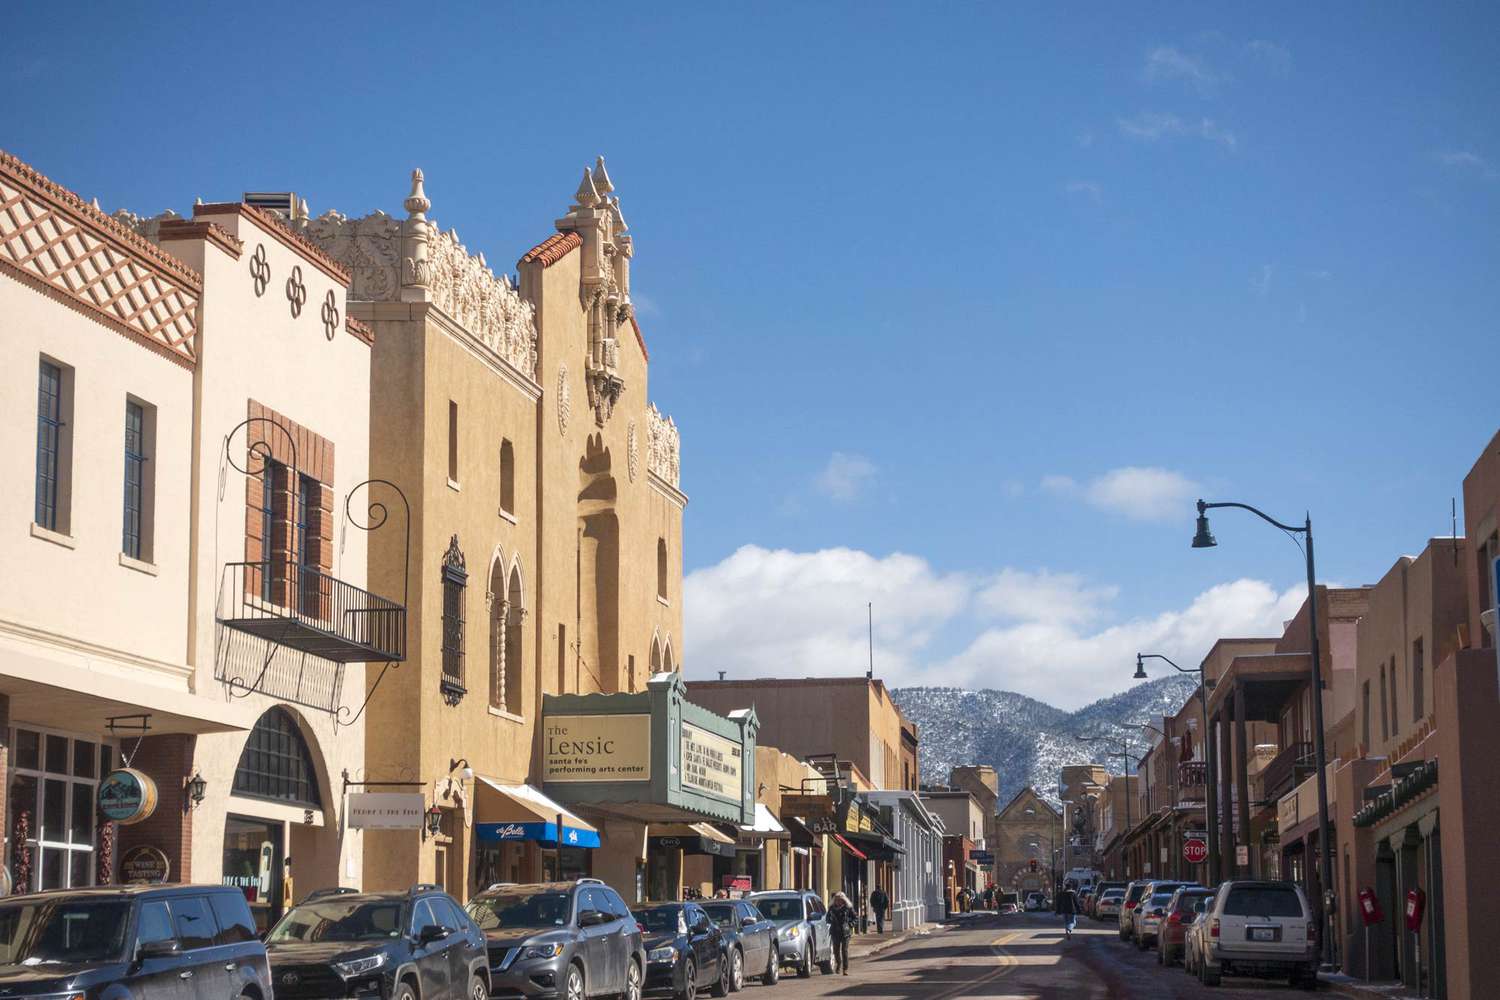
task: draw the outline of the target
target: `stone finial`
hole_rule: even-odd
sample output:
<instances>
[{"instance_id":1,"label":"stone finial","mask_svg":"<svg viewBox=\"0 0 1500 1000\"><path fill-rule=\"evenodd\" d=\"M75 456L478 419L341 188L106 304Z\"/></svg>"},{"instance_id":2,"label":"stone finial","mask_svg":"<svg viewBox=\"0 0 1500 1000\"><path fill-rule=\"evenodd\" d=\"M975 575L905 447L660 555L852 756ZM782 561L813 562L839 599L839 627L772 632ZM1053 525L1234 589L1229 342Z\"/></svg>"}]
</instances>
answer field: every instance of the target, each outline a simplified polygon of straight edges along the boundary
<instances>
[{"instance_id":1,"label":"stone finial","mask_svg":"<svg viewBox=\"0 0 1500 1000\"><path fill-rule=\"evenodd\" d=\"M597 159L593 174L594 184L600 196L606 198L615 189L606 170L604 158L601 154Z\"/></svg>"},{"instance_id":2,"label":"stone finial","mask_svg":"<svg viewBox=\"0 0 1500 1000\"><path fill-rule=\"evenodd\" d=\"M594 207L601 199L592 175L587 167L583 170L582 180L575 195L575 201L578 206L585 209Z\"/></svg>"},{"instance_id":3,"label":"stone finial","mask_svg":"<svg viewBox=\"0 0 1500 1000\"><path fill-rule=\"evenodd\" d=\"M97 212L102 212L102 208L96 195L90 202L91 207Z\"/></svg>"},{"instance_id":4,"label":"stone finial","mask_svg":"<svg viewBox=\"0 0 1500 1000\"><path fill-rule=\"evenodd\" d=\"M424 175L422 169L418 168L412 171L411 178L412 185L410 193L404 202L404 206L411 218L424 218L426 213L431 207L431 201L425 196L424 185Z\"/></svg>"},{"instance_id":5,"label":"stone finial","mask_svg":"<svg viewBox=\"0 0 1500 1000\"><path fill-rule=\"evenodd\" d=\"M204 204L203 199L199 196L195 196L194 206L200 206Z\"/></svg>"},{"instance_id":6,"label":"stone finial","mask_svg":"<svg viewBox=\"0 0 1500 1000\"><path fill-rule=\"evenodd\" d=\"M292 207L292 223L299 228L305 226L309 218L309 212L307 203L305 198L296 198Z\"/></svg>"}]
</instances>

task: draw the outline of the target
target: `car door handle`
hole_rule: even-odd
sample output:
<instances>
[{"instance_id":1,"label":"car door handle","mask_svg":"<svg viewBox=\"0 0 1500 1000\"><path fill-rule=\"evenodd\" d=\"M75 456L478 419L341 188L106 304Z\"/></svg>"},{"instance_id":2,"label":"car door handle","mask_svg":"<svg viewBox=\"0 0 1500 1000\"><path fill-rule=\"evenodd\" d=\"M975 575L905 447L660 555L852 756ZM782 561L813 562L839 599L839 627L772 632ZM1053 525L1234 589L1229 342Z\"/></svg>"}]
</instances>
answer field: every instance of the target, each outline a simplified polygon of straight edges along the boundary
<instances>
[{"instance_id":1,"label":"car door handle","mask_svg":"<svg viewBox=\"0 0 1500 1000\"><path fill-rule=\"evenodd\" d=\"M194 974L192 969L181 970L179 974L179 978L184 980L192 978Z\"/></svg>"},{"instance_id":2,"label":"car door handle","mask_svg":"<svg viewBox=\"0 0 1500 1000\"><path fill-rule=\"evenodd\" d=\"M225 970L230 972L234 972L237 967L235 963L231 962L225 964Z\"/></svg>"}]
</instances>

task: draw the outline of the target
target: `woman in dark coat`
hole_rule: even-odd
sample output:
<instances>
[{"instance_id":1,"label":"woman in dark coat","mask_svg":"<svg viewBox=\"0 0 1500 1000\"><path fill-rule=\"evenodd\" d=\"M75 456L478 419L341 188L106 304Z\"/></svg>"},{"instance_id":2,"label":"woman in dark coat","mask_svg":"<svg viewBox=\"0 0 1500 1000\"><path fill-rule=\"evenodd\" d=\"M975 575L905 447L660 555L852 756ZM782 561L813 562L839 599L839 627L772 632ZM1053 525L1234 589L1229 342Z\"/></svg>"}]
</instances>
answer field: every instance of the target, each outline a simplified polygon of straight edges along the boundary
<instances>
[{"instance_id":1,"label":"woman in dark coat","mask_svg":"<svg viewBox=\"0 0 1500 1000\"><path fill-rule=\"evenodd\" d=\"M1068 881L1065 885L1057 900L1057 911L1063 918L1066 937L1070 938L1076 923L1078 911L1077 893L1074 882Z\"/></svg>"},{"instance_id":2,"label":"woman in dark coat","mask_svg":"<svg viewBox=\"0 0 1500 1000\"><path fill-rule=\"evenodd\" d=\"M854 930L856 915L848 898L843 892L836 892L828 912L828 919L836 972L849 975L848 945Z\"/></svg>"}]
</instances>

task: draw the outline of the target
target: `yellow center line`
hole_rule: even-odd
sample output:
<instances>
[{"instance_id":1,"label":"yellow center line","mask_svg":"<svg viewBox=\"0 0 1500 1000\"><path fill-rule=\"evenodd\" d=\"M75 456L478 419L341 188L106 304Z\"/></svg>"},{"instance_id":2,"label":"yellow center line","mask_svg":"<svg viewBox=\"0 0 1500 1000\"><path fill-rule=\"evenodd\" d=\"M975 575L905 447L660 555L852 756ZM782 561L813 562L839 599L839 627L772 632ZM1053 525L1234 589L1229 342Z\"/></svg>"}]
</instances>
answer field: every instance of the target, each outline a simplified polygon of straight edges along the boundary
<instances>
[{"instance_id":1,"label":"yellow center line","mask_svg":"<svg viewBox=\"0 0 1500 1000\"><path fill-rule=\"evenodd\" d=\"M990 947L999 960L997 967L985 974L934 996L929 1000L949 1000L1000 978L1014 969L1018 964L1015 958L1006 951L1003 946L1012 943L1022 936L1021 931L1012 931L1001 935L990 942Z\"/></svg>"}]
</instances>

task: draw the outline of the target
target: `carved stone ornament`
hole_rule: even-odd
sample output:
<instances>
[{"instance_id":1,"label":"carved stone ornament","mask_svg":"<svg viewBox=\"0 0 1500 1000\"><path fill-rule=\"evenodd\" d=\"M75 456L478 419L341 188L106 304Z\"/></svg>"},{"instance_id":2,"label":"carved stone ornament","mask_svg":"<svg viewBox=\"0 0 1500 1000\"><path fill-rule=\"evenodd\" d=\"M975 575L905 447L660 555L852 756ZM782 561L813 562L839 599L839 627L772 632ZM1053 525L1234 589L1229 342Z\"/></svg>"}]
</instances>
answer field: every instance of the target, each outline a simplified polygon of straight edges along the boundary
<instances>
[{"instance_id":1,"label":"carved stone ornament","mask_svg":"<svg viewBox=\"0 0 1500 1000\"><path fill-rule=\"evenodd\" d=\"M298 317L307 299L307 290L302 278L301 265L294 265L286 283L286 295L290 305L291 313L294 318Z\"/></svg>"},{"instance_id":2,"label":"carved stone ornament","mask_svg":"<svg viewBox=\"0 0 1500 1000\"><path fill-rule=\"evenodd\" d=\"M680 436L674 421L660 412L654 404L650 404L647 411L648 425L648 469L663 480L675 487L679 485L680 465Z\"/></svg>"},{"instance_id":3,"label":"carved stone ornament","mask_svg":"<svg viewBox=\"0 0 1500 1000\"><path fill-rule=\"evenodd\" d=\"M258 243L249 261L249 268L256 297L262 297L270 281L270 269L264 245L263 243Z\"/></svg>"},{"instance_id":4,"label":"carved stone ornament","mask_svg":"<svg viewBox=\"0 0 1500 1000\"><path fill-rule=\"evenodd\" d=\"M453 230L442 232L425 215L432 205L424 191L424 178L420 170L413 172L411 193L403 204L409 215L403 223L380 211L356 220L331 211L306 222L301 233L350 270L353 279L349 297L361 301L428 301L468 331L478 341L526 377L537 381L537 339L533 306L522 298L507 276L494 274L481 254L471 255Z\"/></svg>"},{"instance_id":5,"label":"carved stone ornament","mask_svg":"<svg viewBox=\"0 0 1500 1000\"><path fill-rule=\"evenodd\" d=\"M637 427L636 423L633 419L628 423L627 438L627 468L629 480L633 482L637 478L639 466L639 451Z\"/></svg>"},{"instance_id":6,"label":"carved stone ornament","mask_svg":"<svg viewBox=\"0 0 1500 1000\"><path fill-rule=\"evenodd\" d=\"M335 292L329 289L322 307L322 319L327 339L333 340L337 332L340 321L340 314L337 304Z\"/></svg>"},{"instance_id":7,"label":"carved stone ornament","mask_svg":"<svg viewBox=\"0 0 1500 1000\"><path fill-rule=\"evenodd\" d=\"M632 323L632 308L629 295L629 263L633 250L617 197L612 197L614 186L600 156L592 171L586 167L569 213L555 224L561 232L576 232L582 239L579 299L587 320L587 354L585 359L584 380L597 425L604 426L626 387L619 370L619 339L622 328Z\"/></svg>"},{"instance_id":8,"label":"carved stone ornament","mask_svg":"<svg viewBox=\"0 0 1500 1000\"><path fill-rule=\"evenodd\" d=\"M566 364L560 364L558 369L557 388L557 411L559 430L561 434L566 434L571 410L571 392L568 380L568 370Z\"/></svg>"},{"instance_id":9,"label":"carved stone ornament","mask_svg":"<svg viewBox=\"0 0 1500 1000\"><path fill-rule=\"evenodd\" d=\"M462 578L466 577L466 570L465 557L459 545L458 537L456 533L451 536L450 543L443 557L442 568L447 573Z\"/></svg>"}]
</instances>

